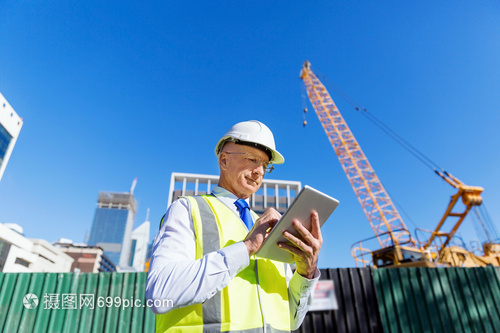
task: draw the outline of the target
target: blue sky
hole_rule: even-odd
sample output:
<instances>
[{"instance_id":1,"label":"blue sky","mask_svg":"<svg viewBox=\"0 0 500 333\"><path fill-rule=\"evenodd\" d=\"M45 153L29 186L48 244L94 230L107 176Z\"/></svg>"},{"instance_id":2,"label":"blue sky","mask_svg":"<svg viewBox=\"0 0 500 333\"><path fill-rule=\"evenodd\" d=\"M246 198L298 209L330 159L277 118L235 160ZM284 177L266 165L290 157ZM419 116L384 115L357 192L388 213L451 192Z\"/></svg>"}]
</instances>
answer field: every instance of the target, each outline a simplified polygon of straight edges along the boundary
<instances>
[{"instance_id":1,"label":"blue sky","mask_svg":"<svg viewBox=\"0 0 500 333\"><path fill-rule=\"evenodd\" d=\"M500 4L496 1L349 1L235 2L108 1L62 2L1 0L0 5L0 91L25 122L0 186L0 222L21 224L27 236L54 241L62 237L81 242L91 226L99 191L128 191L134 177L139 177L135 193L139 203L136 225L144 220L147 208L154 226L166 209L171 172L214 174L218 171L213 149L220 136L235 122L252 119L263 121L274 131L278 148L287 160L272 173L273 179L298 180L340 199L340 206L322 230L325 241L320 258L320 267L347 267L355 265L349 250L354 242L374 235L310 104L307 128L302 128L302 82L297 78L304 60L310 60L316 73L325 76L440 165L469 185L483 186L486 206L498 229L500 219L499 116L500 93ZM416 227L434 229L454 190L365 119L336 94L331 94L382 182L408 215L405 221L411 231ZM460 231L464 238L476 239L469 219Z\"/></svg>"}]
</instances>

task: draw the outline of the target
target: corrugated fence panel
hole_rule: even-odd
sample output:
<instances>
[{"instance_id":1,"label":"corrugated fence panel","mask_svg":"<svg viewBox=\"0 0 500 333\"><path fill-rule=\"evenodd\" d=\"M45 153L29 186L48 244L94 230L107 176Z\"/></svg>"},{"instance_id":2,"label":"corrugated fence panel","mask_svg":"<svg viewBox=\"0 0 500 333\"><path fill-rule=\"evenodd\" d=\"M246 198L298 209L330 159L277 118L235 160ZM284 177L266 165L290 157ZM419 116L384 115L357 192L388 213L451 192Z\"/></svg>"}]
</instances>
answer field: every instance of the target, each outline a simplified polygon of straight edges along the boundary
<instances>
[{"instance_id":1,"label":"corrugated fence panel","mask_svg":"<svg viewBox=\"0 0 500 333\"><path fill-rule=\"evenodd\" d=\"M127 333L131 332L130 323L132 316L132 307L122 307L122 310L121 310L117 328L117 332L122 333ZM124 299L132 299L134 294L135 284L135 274L127 273L124 276L122 287L122 295Z\"/></svg>"},{"instance_id":2,"label":"corrugated fence panel","mask_svg":"<svg viewBox=\"0 0 500 333\"><path fill-rule=\"evenodd\" d=\"M382 332L465 332L498 332L500 325L500 268L489 267L485 268L412 268L390 269L349 268L321 270L321 280L332 280L339 308L335 310L309 312L298 332L363 332L373 333ZM81 273L0 273L0 332L121 332L125 333L155 332L155 316L145 305L145 294L146 273ZM36 307L33 299L28 294L36 295L38 302Z\"/></svg>"},{"instance_id":3,"label":"corrugated fence panel","mask_svg":"<svg viewBox=\"0 0 500 333\"><path fill-rule=\"evenodd\" d=\"M26 333L33 332L35 323L36 316L30 315L28 311L23 311L22 314L19 327L18 332ZM32 293L39 295L41 290L44 283L44 273L32 273L31 276L31 280L29 285L28 290ZM2 304L1 298L0 300L0 304Z\"/></svg>"},{"instance_id":4,"label":"corrugated fence panel","mask_svg":"<svg viewBox=\"0 0 500 333\"><path fill-rule=\"evenodd\" d=\"M333 280L335 293L338 304L338 310L324 311L312 311L307 314L302 325L296 332L306 333L315 332L324 332L341 333L346 332L375 333L383 331L379 312L376 292L371 269L367 268L356 269L352 268L343 268L339 269L321 269L321 280Z\"/></svg>"},{"instance_id":5,"label":"corrugated fence panel","mask_svg":"<svg viewBox=\"0 0 500 333\"><path fill-rule=\"evenodd\" d=\"M497 268L491 267L484 268L432 268L377 269L373 271L375 284L376 283L381 316L385 332L498 332L500 325L500 281Z\"/></svg>"},{"instance_id":6,"label":"corrugated fence panel","mask_svg":"<svg viewBox=\"0 0 500 333\"><path fill-rule=\"evenodd\" d=\"M82 333L86 333L91 332L92 325L88 323L92 323L94 319L94 309L89 306L83 306L80 310L80 317L79 328L78 332ZM89 274L87 277L84 289L84 296L80 296L84 300L80 299L80 304L88 304L86 300L87 300L86 295L95 295L97 291L97 286L98 282L99 274Z\"/></svg>"},{"instance_id":7,"label":"corrugated fence panel","mask_svg":"<svg viewBox=\"0 0 500 333\"><path fill-rule=\"evenodd\" d=\"M145 289L146 273L100 273L96 274L84 273L80 274L70 273L0 273L0 332L7 332L154 332L155 326L155 316L146 306L144 295ZM34 302L27 294L32 294L37 297L38 303Z\"/></svg>"}]
</instances>

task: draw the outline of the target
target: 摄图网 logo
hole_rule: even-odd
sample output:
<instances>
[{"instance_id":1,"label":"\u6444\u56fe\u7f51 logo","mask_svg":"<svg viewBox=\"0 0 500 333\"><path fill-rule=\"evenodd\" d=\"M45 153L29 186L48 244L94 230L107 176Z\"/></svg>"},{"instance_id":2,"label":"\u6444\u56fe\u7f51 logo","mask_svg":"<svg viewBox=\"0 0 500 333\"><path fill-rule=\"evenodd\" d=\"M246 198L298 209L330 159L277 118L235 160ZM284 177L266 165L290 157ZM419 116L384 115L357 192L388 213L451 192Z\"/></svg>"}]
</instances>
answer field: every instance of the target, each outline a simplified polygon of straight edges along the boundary
<instances>
[{"instance_id":1,"label":"\u6444\u56fe\u7f51 logo","mask_svg":"<svg viewBox=\"0 0 500 333\"><path fill-rule=\"evenodd\" d=\"M23 299L23 302L24 306L28 309L32 309L36 308L39 302L38 298L35 294L29 293L28 295L27 293Z\"/></svg>"}]
</instances>

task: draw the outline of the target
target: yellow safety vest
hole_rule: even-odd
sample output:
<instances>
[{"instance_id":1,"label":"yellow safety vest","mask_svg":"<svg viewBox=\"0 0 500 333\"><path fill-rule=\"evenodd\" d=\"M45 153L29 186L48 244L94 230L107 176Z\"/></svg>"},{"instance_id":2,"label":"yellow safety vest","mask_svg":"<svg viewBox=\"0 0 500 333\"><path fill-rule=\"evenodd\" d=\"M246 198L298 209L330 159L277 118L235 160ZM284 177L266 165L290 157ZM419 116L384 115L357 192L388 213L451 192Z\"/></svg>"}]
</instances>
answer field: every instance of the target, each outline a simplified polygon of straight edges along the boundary
<instances>
[{"instance_id":1,"label":"yellow safety vest","mask_svg":"<svg viewBox=\"0 0 500 333\"><path fill-rule=\"evenodd\" d=\"M262 332L265 326L267 332L290 332L290 316L287 287L285 273L285 264L253 256L250 260L250 265L236 275L229 285L203 303L176 309L156 317L156 332ZM200 259L206 254L243 240L248 232L238 215L237 215L211 194L202 196L185 197L189 200L196 240L196 260ZM255 218L259 217L253 212Z\"/></svg>"}]
</instances>

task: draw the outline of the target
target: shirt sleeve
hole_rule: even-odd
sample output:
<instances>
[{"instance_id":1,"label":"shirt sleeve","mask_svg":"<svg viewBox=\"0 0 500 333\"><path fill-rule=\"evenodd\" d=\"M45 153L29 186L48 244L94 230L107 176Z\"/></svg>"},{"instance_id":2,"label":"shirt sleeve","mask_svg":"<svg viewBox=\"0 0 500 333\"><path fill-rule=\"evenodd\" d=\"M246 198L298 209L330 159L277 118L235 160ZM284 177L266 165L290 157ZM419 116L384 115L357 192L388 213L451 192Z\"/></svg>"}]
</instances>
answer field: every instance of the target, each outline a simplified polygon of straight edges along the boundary
<instances>
[{"instance_id":1,"label":"shirt sleeve","mask_svg":"<svg viewBox=\"0 0 500 333\"><path fill-rule=\"evenodd\" d=\"M157 314L166 313L170 310L203 302L213 296L219 291L228 285L234 276L250 264L247 248L242 242L236 243L216 251L207 254L200 259L195 259L196 247L195 234L189 207L189 201L183 197L173 203L168 209L162 226L154 241L150 265L146 283L146 298L151 306L151 310Z\"/></svg>"},{"instance_id":2,"label":"shirt sleeve","mask_svg":"<svg viewBox=\"0 0 500 333\"><path fill-rule=\"evenodd\" d=\"M287 272L287 280L289 279L288 289L289 295L289 302L291 321L291 329L294 330L298 329L302 323L308 311L312 299L311 294L314 289L316 283L319 279L320 275L320 271L316 269L313 279L308 279L295 272L292 276L292 272L288 265Z\"/></svg>"}]
</instances>

